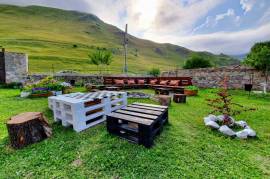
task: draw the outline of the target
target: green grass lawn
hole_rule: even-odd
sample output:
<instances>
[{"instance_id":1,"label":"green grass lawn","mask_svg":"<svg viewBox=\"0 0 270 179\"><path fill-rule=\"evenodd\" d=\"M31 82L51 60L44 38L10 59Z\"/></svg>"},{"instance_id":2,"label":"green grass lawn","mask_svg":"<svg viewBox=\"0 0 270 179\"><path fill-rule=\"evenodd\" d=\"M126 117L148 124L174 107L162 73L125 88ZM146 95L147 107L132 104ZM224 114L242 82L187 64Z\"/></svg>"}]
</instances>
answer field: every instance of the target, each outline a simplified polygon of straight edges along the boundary
<instances>
[{"instance_id":1,"label":"green grass lawn","mask_svg":"<svg viewBox=\"0 0 270 179\"><path fill-rule=\"evenodd\" d=\"M133 144L114 136L109 135L106 130L105 125L102 124L79 133L74 132L71 128L66 129L59 124L53 123L52 113L47 107L47 99L22 99L18 97L19 90L0 89L0 178L117 178L225 178L270 178L270 97L249 96L241 91L230 91L234 96L235 101L248 107L255 107L258 111L244 113L236 118L239 119L245 119L252 128L257 131L258 139L242 140L227 138L205 127L203 121L203 117L207 115L210 109L206 106L205 99L214 96L213 90L201 90L199 97L189 97L186 104L177 104L173 103L169 109L169 120L170 124L165 127L161 135L155 140L155 144L153 148L149 149ZM8 140L8 136L5 123L10 116L27 111L43 111L52 125L53 131L53 136L49 139L27 147L21 150L13 150L9 145ZM82 161L80 165L74 165L73 161L78 160ZM138 100L142 102L153 102L149 100ZM130 103L136 100L129 100ZM148 89L147 92L153 92Z\"/></svg>"}]
</instances>

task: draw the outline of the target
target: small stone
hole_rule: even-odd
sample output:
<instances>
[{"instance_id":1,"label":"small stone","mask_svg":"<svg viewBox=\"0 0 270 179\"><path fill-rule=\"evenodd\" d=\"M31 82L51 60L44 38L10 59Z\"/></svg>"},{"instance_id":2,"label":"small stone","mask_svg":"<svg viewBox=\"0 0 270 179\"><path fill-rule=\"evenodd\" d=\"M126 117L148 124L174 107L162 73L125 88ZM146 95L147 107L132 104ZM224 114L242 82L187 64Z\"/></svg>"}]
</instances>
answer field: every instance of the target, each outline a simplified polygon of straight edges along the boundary
<instances>
[{"instance_id":1,"label":"small stone","mask_svg":"<svg viewBox=\"0 0 270 179\"><path fill-rule=\"evenodd\" d=\"M224 125L220 127L219 130L222 134L229 136L235 136L236 135L235 132L226 125Z\"/></svg>"},{"instance_id":2,"label":"small stone","mask_svg":"<svg viewBox=\"0 0 270 179\"><path fill-rule=\"evenodd\" d=\"M217 121L219 122L223 122L225 117L223 116L225 115L221 115L217 116Z\"/></svg>"},{"instance_id":3,"label":"small stone","mask_svg":"<svg viewBox=\"0 0 270 179\"><path fill-rule=\"evenodd\" d=\"M71 165L75 167L78 167L82 165L82 160L81 159L77 159L73 161Z\"/></svg>"},{"instance_id":4,"label":"small stone","mask_svg":"<svg viewBox=\"0 0 270 179\"><path fill-rule=\"evenodd\" d=\"M238 132L236 132L236 136L241 139L247 139L248 135L248 131L244 130Z\"/></svg>"},{"instance_id":5,"label":"small stone","mask_svg":"<svg viewBox=\"0 0 270 179\"><path fill-rule=\"evenodd\" d=\"M247 124L245 121L236 121L235 124L236 125L243 128L246 128Z\"/></svg>"},{"instance_id":6,"label":"small stone","mask_svg":"<svg viewBox=\"0 0 270 179\"><path fill-rule=\"evenodd\" d=\"M204 123L206 124L211 121L212 121L216 122L217 120L216 116L210 114L209 116L205 117L204 118Z\"/></svg>"},{"instance_id":7,"label":"small stone","mask_svg":"<svg viewBox=\"0 0 270 179\"><path fill-rule=\"evenodd\" d=\"M249 128L250 129L244 129L244 131L247 131L249 137L256 137L256 133L253 129Z\"/></svg>"},{"instance_id":8,"label":"small stone","mask_svg":"<svg viewBox=\"0 0 270 179\"><path fill-rule=\"evenodd\" d=\"M210 122L206 123L206 127L207 126L213 129L219 129L220 127L217 123L213 121L208 121Z\"/></svg>"}]
</instances>

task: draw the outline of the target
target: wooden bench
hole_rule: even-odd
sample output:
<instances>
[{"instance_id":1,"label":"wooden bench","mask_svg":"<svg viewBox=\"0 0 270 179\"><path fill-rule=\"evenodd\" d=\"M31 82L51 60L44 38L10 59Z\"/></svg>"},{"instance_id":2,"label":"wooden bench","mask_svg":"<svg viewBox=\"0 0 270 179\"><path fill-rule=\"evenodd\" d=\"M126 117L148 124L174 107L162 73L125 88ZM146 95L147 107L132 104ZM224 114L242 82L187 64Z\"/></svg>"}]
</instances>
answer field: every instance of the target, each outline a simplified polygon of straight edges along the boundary
<instances>
[{"instance_id":1,"label":"wooden bench","mask_svg":"<svg viewBox=\"0 0 270 179\"><path fill-rule=\"evenodd\" d=\"M164 106L148 104L140 103L134 103L127 106L108 115L107 118L107 129L109 133L119 136L128 140L128 141L143 145L148 148L152 146L154 139L157 135L161 133L164 124L168 123L168 107Z\"/></svg>"}]
</instances>

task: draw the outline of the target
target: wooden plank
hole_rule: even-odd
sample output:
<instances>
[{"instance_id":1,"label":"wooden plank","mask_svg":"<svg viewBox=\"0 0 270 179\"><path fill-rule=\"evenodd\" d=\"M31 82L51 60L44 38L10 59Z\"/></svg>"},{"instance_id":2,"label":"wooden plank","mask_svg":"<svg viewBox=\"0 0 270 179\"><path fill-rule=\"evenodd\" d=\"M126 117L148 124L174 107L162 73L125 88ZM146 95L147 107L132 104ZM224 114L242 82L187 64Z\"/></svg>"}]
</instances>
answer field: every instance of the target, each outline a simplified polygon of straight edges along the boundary
<instances>
[{"instance_id":1,"label":"wooden plank","mask_svg":"<svg viewBox=\"0 0 270 179\"><path fill-rule=\"evenodd\" d=\"M134 102L136 103L131 103L133 104L142 106L155 107L165 109L169 108L167 106L157 105L152 104L140 103Z\"/></svg>"},{"instance_id":2,"label":"wooden plank","mask_svg":"<svg viewBox=\"0 0 270 179\"><path fill-rule=\"evenodd\" d=\"M137 108L130 107L126 107L121 110L124 110L131 111L143 113L147 114L156 115L160 115L163 113L159 111L157 111L149 110Z\"/></svg>"},{"instance_id":3,"label":"wooden plank","mask_svg":"<svg viewBox=\"0 0 270 179\"><path fill-rule=\"evenodd\" d=\"M122 110L118 110L115 112L129 115L141 117L154 120L158 118L158 116L146 114L138 113L139 112L134 112Z\"/></svg>"},{"instance_id":4,"label":"wooden plank","mask_svg":"<svg viewBox=\"0 0 270 179\"><path fill-rule=\"evenodd\" d=\"M153 123L153 120L151 120L143 118L133 116L127 115L122 114L113 112L114 113L112 113L107 116L111 117L127 121L137 123L139 124L150 125Z\"/></svg>"},{"instance_id":5,"label":"wooden plank","mask_svg":"<svg viewBox=\"0 0 270 179\"><path fill-rule=\"evenodd\" d=\"M165 111L165 109L157 108L150 107L137 105L131 104L132 105L128 105L128 107L131 107L143 109L147 109L157 111Z\"/></svg>"}]
</instances>

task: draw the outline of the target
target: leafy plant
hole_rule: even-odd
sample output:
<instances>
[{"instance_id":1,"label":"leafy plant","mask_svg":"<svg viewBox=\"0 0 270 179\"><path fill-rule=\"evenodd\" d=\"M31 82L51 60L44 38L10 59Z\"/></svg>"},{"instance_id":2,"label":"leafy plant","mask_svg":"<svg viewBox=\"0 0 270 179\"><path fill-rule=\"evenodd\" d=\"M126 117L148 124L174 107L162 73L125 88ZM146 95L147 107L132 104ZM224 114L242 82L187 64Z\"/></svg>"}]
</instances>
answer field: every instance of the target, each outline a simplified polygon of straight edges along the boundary
<instances>
[{"instance_id":1,"label":"leafy plant","mask_svg":"<svg viewBox=\"0 0 270 179\"><path fill-rule=\"evenodd\" d=\"M160 74L160 69L158 68L153 68L147 73L150 75L155 76L153 77L158 77Z\"/></svg>"},{"instance_id":2,"label":"leafy plant","mask_svg":"<svg viewBox=\"0 0 270 179\"><path fill-rule=\"evenodd\" d=\"M248 55L244 62L244 63L257 69L258 70L262 71L265 77L265 80L266 84L267 84L270 71L270 41L267 42L257 43L252 47L251 51Z\"/></svg>"},{"instance_id":3,"label":"leafy plant","mask_svg":"<svg viewBox=\"0 0 270 179\"><path fill-rule=\"evenodd\" d=\"M209 60L205 59L204 57L199 55L193 54L185 63L183 67L185 69L190 69L203 68L212 67L212 65Z\"/></svg>"},{"instance_id":4,"label":"leafy plant","mask_svg":"<svg viewBox=\"0 0 270 179\"><path fill-rule=\"evenodd\" d=\"M200 89L196 86L191 85L186 87L185 88L185 89L192 90L198 90Z\"/></svg>"},{"instance_id":5,"label":"leafy plant","mask_svg":"<svg viewBox=\"0 0 270 179\"><path fill-rule=\"evenodd\" d=\"M97 70L101 73L102 69L100 68L100 64L104 70L105 65L107 69L108 67L112 62L113 56L111 52L105 49L99 49L93 53L88 55L90 59L90 63L95 65L97 66Z\"/></svg>"},{"instance_id":6,"label":"leafy plant","mask_svg":"<svg viewBox=\"0 0 270 179\"><path fill-rule=\"evenodd\" d=\"M225 77L223 83L223 88L220 89L217 93L217 98L211 99L206 99L208 103L208 107L209 106L213 109L211 112L211 114L215 114L215 113L224 115L224 123L225 125L229 125L233 122L230 116L233 116L241 114L243 112L254 110L256 109L252 108L247 108L239 104L233 102L232 100L233 100L232 96L228 93L227 77Z\"/></svg>"}]
</instances>

